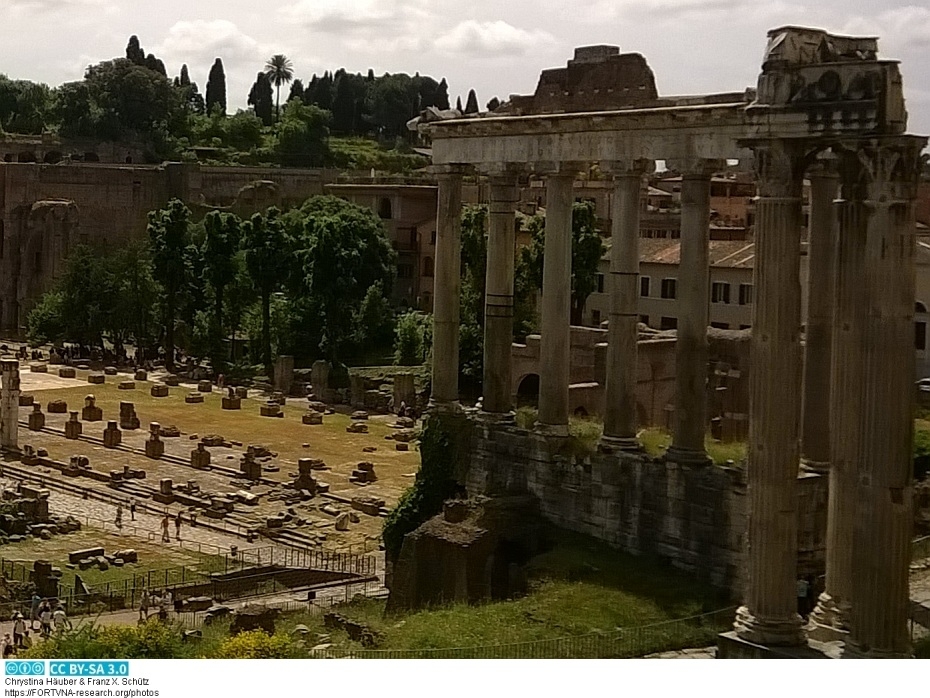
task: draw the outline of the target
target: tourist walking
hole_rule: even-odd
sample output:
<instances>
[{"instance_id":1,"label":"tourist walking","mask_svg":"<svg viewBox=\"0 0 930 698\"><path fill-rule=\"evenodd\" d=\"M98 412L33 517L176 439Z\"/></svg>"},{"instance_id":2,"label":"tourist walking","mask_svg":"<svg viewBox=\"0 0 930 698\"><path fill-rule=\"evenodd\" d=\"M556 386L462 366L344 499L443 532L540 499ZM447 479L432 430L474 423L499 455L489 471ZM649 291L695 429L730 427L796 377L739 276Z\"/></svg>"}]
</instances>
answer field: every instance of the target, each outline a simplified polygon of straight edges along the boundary
<instances>
[{"instance_id":1,"label":"tourist walking","mask_svg":"<svg viewBox=\"0 0 930 698\"><path fill-rule=\"evenodd\" d=\"M120 531L122 528L122 507L119 503L117 506L115 520L115 525Z\"/></svg>"},{"instance_id":2,"label":"tourist walking","mask_svg":"<svg viewBox=\"0 0 930 698\"><path fill-rule=\"evenodd\" d=\"M37 594L34 594L31 601L30 620L32 629L36 630L36 624L39 619L39 611L42 600Z\"/></svg>"},{"instance_id":3,"label":"tourist walking","mask_svg":"<svg viewBox=\"0 0 930 698\"><path fill-rule=\"evenodd\" d=\"M166 543L170 543L169 528L169 516L166 511L161 523L162 533L162 542Z\"/></svg>"},{"instance_id":4,"label":"tourist walking","mask_svg":"<svg viewBox=\"0 0 930 698\"><path fill-rule=\"evenodd\" d=\"M148 591L144 588L140 599L139 610L139 621L142 622L148 618L149 604L149 598Z\"/></svg>"},{"instance_id":5,"label":"tourist walking","mask_svg":"<svg viewBox=\"0 0 930 698\"><path fill-rule=\"evenodd\" d=\"M135 521L135 516L137 504L135 499L131 499L129 505L129 509L131 517L131 521Z\"/></svg>"},{"instance_id":6,"label":"tourist walking","mask_svg":"<svg viewBox=\"0 0 930 698\"><path fill-rule=\"evenodd\" d=\"M175 521L176 541L180 542L181 538L181 528L182 520L181 513L179 512L175 517Z\"/></svg>"},{"instance_id":7,"label":"tourist walking","mask_svg":"<svg viewBox=\"0 0 930 698\"><path fill-rule=\"evenodd\" d=\"M0 653L4 659L12 657L15 653L14 643L8 632L0 642Z\"/></svg>"},{"instance_id":8,"label":"tourist walking","mask_svg":"<svg viewBox=\"0 0 930 698\"><path fill-rule=\"evenodd\" d=\"M59 632L64 630L66 627L70 626L64 606L60 603L54 611L52 615L52 619L54 624L54 629Z\"/></svg>"},{"instance_id":9,"label":"tourist walking","mask_svg":"<svg viewBox=\"0 0 930 698\"><path fill-rule=\"evenodd\" d=\"M26 624L22 613L18 612L14 615L13 632L13 638L14 644L18 647L23 647L24 639L26 632Z\"/></svg>"},{"instance_id":10,"label":"tourist walking","mask_svg":"<svg viewBox=\"0 0 930 698\"><path fill-rule=\"evenodd\" d=\"M51 607L48 601L43 601L39 611L39 618L41 629L41 634L46 638L50 636L52 627L52 614Z\"/></svg>"}]
</instances>

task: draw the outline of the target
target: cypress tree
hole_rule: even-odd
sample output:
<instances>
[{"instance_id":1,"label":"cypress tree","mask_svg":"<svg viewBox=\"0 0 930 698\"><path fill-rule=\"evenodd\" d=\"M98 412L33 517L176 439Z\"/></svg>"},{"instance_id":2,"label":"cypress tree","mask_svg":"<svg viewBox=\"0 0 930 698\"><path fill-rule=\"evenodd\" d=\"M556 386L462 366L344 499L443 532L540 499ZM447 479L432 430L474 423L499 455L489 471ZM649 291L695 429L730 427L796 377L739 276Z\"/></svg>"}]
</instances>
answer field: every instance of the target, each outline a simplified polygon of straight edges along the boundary
<instances>
[{"instance_id":1,"label":"cypress tree","mask_svg":"<svg viewBox=\"0 0 930 698\"><path fill-rule=\"evenodd\" d=\"M225 115L227 110L227 99L226 78L221 58L216 58L209 74L206 90L206 109L209 114L217 107L221 114Z\"/></svg>"},{"instance_id":2,"label":"cypress tree","mask_svg":"<svg viewBox=\"0 0 930 698\"><path fill-rule=\"evenodd\" d=\"M456 105L456 110L462 113L463 111L460 95L459 97L458 95Z\"/></svg>"},{"instance_id":3,"label":"cypress tree","mask_svg":"<svg viewBox=\"0 0 930 698\"><path fill-rule=\"evenodd\" d=\"M468 94L468 95L464 112L466 114L478 113L479 109L477 97L474 89L471 89Z\"/></svg>"},{"instance_id":4,"label":"cypress tree","mask_svg":"<svg viewBox=\"0 0 930 698\"><path fill-rule=\"evenodd\" d=\"M136 35L132 35L129 39L126 51L126 58L136 65L145 65L145 54L140 45L139 39Z\"/></svg>"},{"instance_id":5,"label":"cypress tree","mask_svg":"<svg viewBox=\"0 0 930 698\"><path fill-rule=\"evenodd\" d=\"M253 107L256 115L267 126L273 125L273 113L274 101L271 83L267 74L263 72L259 72L248 97L248 104Z\"/></svg>"},{"instance_id":6,"label":"cypress tree","mask_svg":"<svg viewBox=\"0 0 930 698\"><path fill-rule=\"evenodd\" d=\"M442 78L440 82L434 98L434 105L441 110L448 110L450 107L448 92L448 86L445 78Z\"/></svg>"}]
</instances>

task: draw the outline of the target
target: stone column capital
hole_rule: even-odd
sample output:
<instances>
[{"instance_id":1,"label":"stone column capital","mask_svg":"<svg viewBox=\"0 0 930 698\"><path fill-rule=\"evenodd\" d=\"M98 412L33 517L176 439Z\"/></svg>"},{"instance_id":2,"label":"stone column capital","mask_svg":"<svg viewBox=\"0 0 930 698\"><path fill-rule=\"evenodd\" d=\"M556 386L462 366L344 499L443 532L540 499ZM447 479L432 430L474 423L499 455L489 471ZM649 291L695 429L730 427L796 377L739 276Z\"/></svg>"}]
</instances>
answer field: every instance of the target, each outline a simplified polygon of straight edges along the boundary
<instances>
[{"instance_id":1,"label":"stone column capital","mask_svg":"<svg viewBox=\"0 0 930 698\"><path fill-rule=\"evenodd\" d=\"M726 169L727 163L725 159L694 157L688 157L684 158L674 158L665 160L667 168L681 173L684 178L709 178L714 174Z\"/></svg>"},{"instance_id":2,"label":"stone column capital","mask_svg":"<svg viewBox=\"0 0 930 698\"><path fill-rule=\"evenodd\" d=\"M443 164L441 165L432 165L427 168L427 171L438 179L445 179L455 177L461 177L468 173L471 168L465 164Z\"/></svg>"},{"instance_id":3,"label":"stone column capital","mask_svg":"<svg viewBox=\"0 0 930 698\"><path fill-rule=\"evenodd\" d=\"M478 166L478 171L493 181L496 179L507 181L516 180L530 170L525 163L512 163L506 162Z\"/></svg>"},{"instance_id":4,"label":"stone column capital","mask_svg":"<svg viewBox=\"0 0 930 698\"><path fill-rule=\"evenodd\" d=\"M800 198L803 187L803 176L810 155L805 152L803 143L778 139L754 139L740 143L753 151L753 168L758 189L759 196L763 198Z\"/></svg>"},{"instance_id":5,"label":"stone column capital","mask_svg":"<svg viewBox=\"0 0 930 698\"><path fill-rule=\"evenodd\" d=\"M601 172L615 179L629 177L640 177L646 174L651 174L655 172L655 161L651 159L633 159L631 160L621 160L601 161L599 165Z\"/></svg>"},{"instance_id":6,"label":"stone column capital","mask_svg":"<svg viewBox=\"0 0 930 698\"><path fill-rule=\"evenodd\" d=\"M839 178L838 160L837 156L831 152L823 152L818 154L814 160L809 166L806 173L809 179L826 178L831 179L835 179Z\"/></svg>"},{"instance_id":7,"label":"stone column capital","mask_svg":"<svg viewBox=\"0 0 930 698\"><path fill-rule=\"evenodd\" d=\"M541 161L532 163L531 167L534 174L549 178L575 178L582 172L586 171L589 168L587 163L572 161Z\"/></svg>"}]
</instances>

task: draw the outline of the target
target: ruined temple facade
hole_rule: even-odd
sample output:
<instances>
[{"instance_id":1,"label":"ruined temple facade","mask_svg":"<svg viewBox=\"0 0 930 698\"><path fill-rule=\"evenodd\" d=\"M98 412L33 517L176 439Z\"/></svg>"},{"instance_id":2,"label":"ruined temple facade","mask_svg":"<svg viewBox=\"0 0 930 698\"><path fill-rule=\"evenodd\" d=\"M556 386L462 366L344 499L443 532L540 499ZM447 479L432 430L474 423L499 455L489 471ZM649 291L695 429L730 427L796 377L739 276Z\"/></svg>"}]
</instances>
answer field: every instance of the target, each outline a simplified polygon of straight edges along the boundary
<instances>
[{"instance_id":1,"label":"ruined temple facade","mask_svg":"<svg viewBox=\"0 0 930 698\"><path fill-rule=\"evenodd\" d=\"M842 640L845 656L907 657L908 570L913 519L912 448L914 363L915 213L921 153L928 139L908 134L899 63L878 58L876 38L840 37L816 29L785 27L770 31L757 88L741 92L610 106L585 112L563 107L558 114L494 114L429 122L438 187L431 405L438 411L459 411L458 364L462 179L475 172L491 177L485 315L483 402L473 415L481 442L465 479L469 494L533 493L547 518L638 552L647 550L734 582L741 603L732 632L721 638L721 656L753 656L773 647L809 650L808 631ZM738 161L756 180L748 460L745 468L724 472L710 463L704 449L707 409L710 179L727 162ZM675 415L672 446L659 463L643 456L636 441L640 196L644 177L660 159L682 174ZM594 165L613 180L604 434L598 455L583 462L561 455L568 436L570 365L571 218L574 181ZM529 172L545 181L547 207L541 312L539 414L533 430L519 430L512 421L512 344L514 220L519 178ZM817 628L806 628L796 609L796 579L809 555L804 497L811 481L830 485L824 537L826 588L815 616ZM807 336L802 346L801 250L805 175L811 179Z\"/></svg>"},{"instance_id":2,"label":"ruined temple facade","mask_svg":"<svg viewBox=\"0 0 930 698\"><path fill-rule=\"evenodd\" d=\"M168 163L157 166L107 164L0 162L0 331L7 335L21 335L29 309L63 272L68 253L80 244L116 246L145 238L148 213L176 197L186 203L198 217L216 208L246 216L274 205L281 207L299 206L308 197L323 193L324 171L237 167L204 167L197 164Z\"/></svg>"}]
</instances>

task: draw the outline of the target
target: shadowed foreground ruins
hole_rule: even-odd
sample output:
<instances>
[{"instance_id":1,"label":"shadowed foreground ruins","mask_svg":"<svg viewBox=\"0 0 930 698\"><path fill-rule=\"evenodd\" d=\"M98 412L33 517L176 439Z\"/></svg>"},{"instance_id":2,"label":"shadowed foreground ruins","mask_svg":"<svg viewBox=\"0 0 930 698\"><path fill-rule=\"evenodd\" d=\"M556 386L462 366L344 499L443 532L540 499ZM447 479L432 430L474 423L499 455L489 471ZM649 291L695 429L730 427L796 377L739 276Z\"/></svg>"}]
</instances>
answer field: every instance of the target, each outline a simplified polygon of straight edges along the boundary
<instances>
[{"instance_id":1,"label":"shadowed foreground ruins","mask_svg":"<svg viewBox=\"0 0 930 698\"><path fill-rule=\"evenodd\" d=\"M482 413L472 415L480 435L465 482L471 495L531 493L545 518L637 551L651 550L737 590L742 602L732 631L721 638L720 657L759 656L778 646L779 656L808 650L808 630L797 612L795 582L818 546L816 527L807 511L830 480L826 535L826 585L811 630L843 641L845 656L900 657L910 654L907 630L908 570L913 512L911 470L915 224L914 204L924 138L908 135L898 62L878 59L876 38L837 37L818 30L789 27L772 30L756 90L704 97L662 98L638 91L626 102L615 93L596 110L584 90L610 87L615 66L636 64L640 83L650 84L642 65L605 52L579 50L566 72L545 72L533 99L519 98L495 114L420 124L432 135L434 168L439 181L434 309L432 404L436 411L457 411L462 176L476 172L491 177ZM704 450L707 370L709 181L728 160L753 170L758 187L751 352L748 467L740 473L712 467ZM683 174L675 419L672 448L658 463L638 451L636 398L639 199L643 177L657 159ZM604 437L597 456L579 459L566 452L569 406L572 182L593 164L614 181ZM531 434L512 427L512 349L514 210L520 176L545 178L547 207L541 312L539 422ZM812 182L809 297L820 301L809 313L806 348L801 346L801 286L802 181L806 175Z\"/></svg>"}]
</instances>

